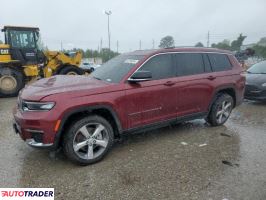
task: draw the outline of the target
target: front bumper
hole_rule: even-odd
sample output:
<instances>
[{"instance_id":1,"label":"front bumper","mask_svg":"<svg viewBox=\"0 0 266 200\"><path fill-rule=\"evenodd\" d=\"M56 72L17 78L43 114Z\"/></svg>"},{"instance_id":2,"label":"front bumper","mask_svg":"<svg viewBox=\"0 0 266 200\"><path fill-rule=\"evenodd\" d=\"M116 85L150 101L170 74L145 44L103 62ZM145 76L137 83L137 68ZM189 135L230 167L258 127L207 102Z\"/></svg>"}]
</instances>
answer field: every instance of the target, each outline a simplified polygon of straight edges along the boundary
<instances>
[{"instance_id":1,"label":"front bumper","mask_svg":"<svg viewBox=\"0 0 266 200\"><path fill-rule=\"evenodd\" d=\"M13 128L15 132L15 133L19 134L22 139L30 146L36 148L43 148L51 150L55 150L58 146L58 142L56 142L56 131L54 130L57 119L57 117L54 113L46 112L24 112L20 111L17 107L13 111L14 119Z\"/></svg>"},{"instance_id":2,"label":"front bumper","mask_svg":"<svg viewBox=\"0 0 266 200\"><path fill-rule=\"evenodd\" d=\"M49 148L53 147L54 144L53 143L47 144L46 144L39 142L35 141L35 139L31 138L33 139L27 139L26 142L29 146L36 148Z\"/></svg>"},{"instance_id":3,"label":"front bumper","mask_svg":"<svg viewBox=\"0 0 266 200\"><path fill-rule=\"evenodd\" d=\"M266 89L258 87L259 86L250 85L246 85L245 93L244 94L244 98L249 100L253 100L264 101L266 100Z\"/></svg>"}]
</instances>

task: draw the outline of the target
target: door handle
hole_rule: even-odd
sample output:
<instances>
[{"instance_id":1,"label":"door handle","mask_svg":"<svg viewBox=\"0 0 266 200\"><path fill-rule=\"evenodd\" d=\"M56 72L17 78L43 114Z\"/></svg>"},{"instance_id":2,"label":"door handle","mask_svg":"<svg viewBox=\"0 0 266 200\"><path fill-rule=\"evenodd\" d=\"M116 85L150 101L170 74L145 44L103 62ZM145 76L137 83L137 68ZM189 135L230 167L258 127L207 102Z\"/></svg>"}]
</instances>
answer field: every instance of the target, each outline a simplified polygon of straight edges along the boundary
<instances>
[{"instance_id":1,"label":"door handle","mask_svg":"<svg viewBox=\"0 0 266 200\"><path fill-rule=\"evenodd\" d=\"M171 86L175 84L175 82L171 81L167 81L167 82L163 84L166 86Z\"/></svg>"},{"instance_id":2,"label":"door handle","mask_svg":"<svg viewBox=\"0 0 266 200\"><path fill-rule=\"evenodd\" d=\"M217 78L213 76L210 76L206 79L213 80Z\"/></svg>"}]
</instances>

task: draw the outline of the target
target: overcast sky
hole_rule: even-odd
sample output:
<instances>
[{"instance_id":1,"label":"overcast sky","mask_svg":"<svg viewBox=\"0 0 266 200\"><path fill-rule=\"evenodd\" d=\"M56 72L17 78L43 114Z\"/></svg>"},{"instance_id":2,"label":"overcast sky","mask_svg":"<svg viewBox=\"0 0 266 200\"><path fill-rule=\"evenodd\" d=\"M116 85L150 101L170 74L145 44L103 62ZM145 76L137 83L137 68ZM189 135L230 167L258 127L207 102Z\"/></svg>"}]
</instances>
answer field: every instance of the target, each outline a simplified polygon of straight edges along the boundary
<instances>
[{"instance_id":1,"label":"overcast sky","mask_svg":"<svg viewBox=\"0 0 266 200\"><path fill-rule=\"evenodd\" d=\"M58 50L62 41L64 49L68 49L74 47L86 49L98 49L102 37L104 47L108 47L107 22L107 16L103 14L103 10L111 10L112 14L110 19L111 37L111 48L116 51L116 42L119 41L119 51L122 52L139 49L139 41L142 40L142 49L152 48L152 40L154 39L156 48L158 46L161 38L167 35L171 35L174 37L176 46L191 46L200 41L205 45L207 41L207 32L210 31L210 43L221 41L224 39L234 40L240 32L248 36L245 42L246 44L258 41L261 37L266 36L266 0L154 0L98 0L94 1L84 0L0 0L0 26L8 25L27 26L35 26L40 27L42 37L44 42L50 49ZM1 34L0 39L3 40L3 35Z\"/></svg>"}]
</instances>

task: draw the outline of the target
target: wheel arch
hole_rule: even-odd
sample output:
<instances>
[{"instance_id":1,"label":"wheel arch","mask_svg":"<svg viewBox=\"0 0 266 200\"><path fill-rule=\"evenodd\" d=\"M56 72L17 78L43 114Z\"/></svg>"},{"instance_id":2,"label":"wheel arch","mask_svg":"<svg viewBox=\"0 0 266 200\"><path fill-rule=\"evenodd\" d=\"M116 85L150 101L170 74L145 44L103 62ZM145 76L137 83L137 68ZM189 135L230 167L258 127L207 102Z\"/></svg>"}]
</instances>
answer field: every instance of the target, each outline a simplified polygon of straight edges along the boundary
<instances>
[{"instance_id":1,"label":"wheel arch","mask_svg":"<svg viewBox=\"0 0 266 200\"><path fill-rule=\"evenodd\" d=\"M62 71L63 70L69 68L75 68L75 70L80 74L78 75L82 75L84 73L83 69L78 66L67 63L65 63L57 67L54 73L52 74L56 75L60 74Z\"/></svg>"},{"instance_id":2,"label":"wheel arch","mask_svg":"<svg viewBox=\"0 0 266 200\"><path fill-rule=\"evenodd\" d=\"M225 93L229 95L233 98L234 104L234 108L236 105L236 90L234 85L228 85L224 86L217 88L216 89L214 92L211 103L210 103L208 108L208 112L210 112L212 106L215 101L219 95L220 94Z\"/></svg>"},{"instance_id":3,"label":"wheel arch","mask_svg":"<svg viewBox=\"0 0 266 200\"><path fill-rule=\"evenodd\" d=\"M73 110L64 115L64 117L62 118L60 126L58 132L56 133L55 140L55 146L57 147L61 144L62 140L62 137L67 129L72 123L72 122L87 116L90 115L98 115L106 119L111 125L113 127L114 133L115 138L119 138L119 137L122 132L122 127L119 119L117 114L111 106L107 105L98 105L96 106L88 106L76 109Z\"/></svg>"},{"instance_id":4,"label":"wheel arch","mask_svg":"<svg viewBox=\"0 0 266 200\"><path fill-rule=\"evenodd\" d=\"M54 70L53 75L58 75L62 69L68 66L72 66L68 63L64 63L66 64L60 64L60 65L56 67L55 72Z\"/></svg>"}]
</instances>

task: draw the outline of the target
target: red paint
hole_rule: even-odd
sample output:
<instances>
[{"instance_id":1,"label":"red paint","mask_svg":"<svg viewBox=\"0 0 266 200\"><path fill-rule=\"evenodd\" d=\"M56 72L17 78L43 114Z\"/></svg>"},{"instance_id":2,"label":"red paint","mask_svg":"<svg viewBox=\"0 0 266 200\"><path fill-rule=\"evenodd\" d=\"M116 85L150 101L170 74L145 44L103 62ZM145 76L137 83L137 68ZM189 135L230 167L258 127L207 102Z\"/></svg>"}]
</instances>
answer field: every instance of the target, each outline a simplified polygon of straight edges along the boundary
<instances>
[{"instance_id":1,"label":"red paint","mask_svg":"<svg viewBox=\"0 0 266 200\"><path fill-rule=\"evenodd\" d=\"M199 112L208 112L209 105L214 97L215 93L221 89L234 88L236 95L236 101L237 105L242 102L245 82L245 78L240 75L243 70L233 55L228 54L230 61L233 66L232 70L218 72L214 72L188 76L142 82L136 84L132 84L126 81L145 60L154 55L159 53L176 52L212 52L229 53L226 51L202 48L179 48L177 49L166 49L155 51L149 54L128 73L119 84L108 83L84 76L57 76L39 81L26 87L21 93L20 98L29 101L49 101L56 102L55 106L51 111L45 112L22 112L16 108L14 110L14 116L17 123L21 126L22 130L21 136L24 140L32 136L24 129L39 129L44 131L43 138L43 143L53 143L55 138L58 120L63 120L64 116L78 108L103 105L111 107L116 114L123 130L125 130L173 118L187 115Z\"/></svg>"}]
</instances>

